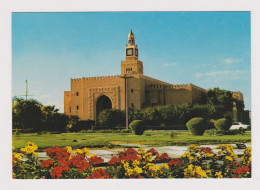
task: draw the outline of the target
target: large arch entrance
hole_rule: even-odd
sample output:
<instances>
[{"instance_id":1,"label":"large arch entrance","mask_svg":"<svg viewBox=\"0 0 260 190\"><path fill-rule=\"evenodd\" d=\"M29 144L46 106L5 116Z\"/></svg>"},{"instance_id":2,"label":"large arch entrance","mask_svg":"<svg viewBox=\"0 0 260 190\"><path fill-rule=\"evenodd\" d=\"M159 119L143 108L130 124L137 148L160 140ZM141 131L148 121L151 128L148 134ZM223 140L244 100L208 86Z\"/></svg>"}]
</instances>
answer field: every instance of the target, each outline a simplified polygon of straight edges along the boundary
<instances>
[{"instance_id":1,"label":"large arch entrance","mask_svg":"<svg viewBox=\"0 0 260 190\"><path fill-rule=\"evenodd\" d=\"M98 117L98 116L100 113L101 112L104 110L108 109L112 109L112 103L109 97L105 95L103 95L99 97L96 103L96 122Z\"/></svg>"}]
</instances>

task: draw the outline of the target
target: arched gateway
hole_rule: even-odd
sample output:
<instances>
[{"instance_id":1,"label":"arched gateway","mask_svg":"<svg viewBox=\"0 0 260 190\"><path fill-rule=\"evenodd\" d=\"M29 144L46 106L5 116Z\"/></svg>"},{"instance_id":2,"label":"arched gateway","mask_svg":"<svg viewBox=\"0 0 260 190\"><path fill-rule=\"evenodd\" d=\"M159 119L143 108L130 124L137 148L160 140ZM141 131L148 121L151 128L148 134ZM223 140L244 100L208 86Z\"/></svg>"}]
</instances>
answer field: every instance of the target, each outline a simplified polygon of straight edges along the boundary
<instances>
[{"instance_id":1,"label":"arched gateway","mask_svg":"<svg viewBox=\"0 0 260 190\"><path fill-rule=\"evenodd\" d=\"M96 104L96 119L97 119L99 114L104 110L108 109L112 109L112 103L109 97L105 95L102 95L97 99Z\"/></svg>"}]
</instances>

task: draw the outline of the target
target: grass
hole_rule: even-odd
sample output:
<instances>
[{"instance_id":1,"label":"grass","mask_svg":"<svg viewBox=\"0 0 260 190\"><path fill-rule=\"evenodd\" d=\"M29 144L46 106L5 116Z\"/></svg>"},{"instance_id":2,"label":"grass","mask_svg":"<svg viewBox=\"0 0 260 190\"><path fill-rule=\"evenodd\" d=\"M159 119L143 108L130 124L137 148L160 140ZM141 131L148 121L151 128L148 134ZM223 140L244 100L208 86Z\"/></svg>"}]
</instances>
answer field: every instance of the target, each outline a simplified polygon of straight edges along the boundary
<instances>
[{"instance_id":1,"label":"grass","mask_svg":"<svg viewBox=\"0 0 260 190\"><path fill-rule=\"evenodd\" d=\"M139 144L144 145L155 146L183 145L198 144L196 145L205 144L225 144L237 142L251 142L251 132L247 131L244 135L235 135L213 136L206 135L200 136L194 136L188 131L175 131L175 135L172 139L171 131L153 131L149 130L144 132L142 136L135 135L131 133L72 133L50 134L45 134L37 135L37 133L22 134L18 135L13 135L13 146L17 148L24 147L28 141L34 142L40 149L44 149L56 145L62 147L70 145L74 148L80 148L84 147L93 148L105 148L122 147L121 143L122 144Z\"/></svg>"}]
</instances>

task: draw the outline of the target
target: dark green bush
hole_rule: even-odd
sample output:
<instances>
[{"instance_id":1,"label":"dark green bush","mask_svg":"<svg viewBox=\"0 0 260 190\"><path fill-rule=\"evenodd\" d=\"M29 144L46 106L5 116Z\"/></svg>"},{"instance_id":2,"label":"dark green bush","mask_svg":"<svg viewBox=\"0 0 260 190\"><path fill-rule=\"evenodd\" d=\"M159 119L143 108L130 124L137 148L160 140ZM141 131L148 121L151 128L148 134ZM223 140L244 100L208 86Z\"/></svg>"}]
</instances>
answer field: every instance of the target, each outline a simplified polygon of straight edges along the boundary
<instances>
[{"instance_id":1,"label":"dark green bush","mask_svg":"<svg viewBox=\"0 0 260 190\"><path fill-rule=\"evenodd\" d=\"M99 128L104 129L111 129L121 125L121 126L125 125L125 117L123 112L119 110L105 110L101 112L98 117L98 122Z\"/></svg>"},{"instance_id":2,"label":"dark green bush","mask_svg":"<svg viewBox=\"0 0 260 190\"><path fill-rule=\"evenodd\" d=\"M74 115L70 116L69 117L69 121L67 126L67 130L70 132L77 132L81 130L77 128L77 124L79 120L79 117L77 116L72 116Z\"/></svg>"},{"instance_id":3,"label":"dark green bush","mask_svg":"<svg viewBox=\"0 0 260 190\"><path fill-rule=\"evenodd\" d=\"M228 119L224 118L220 118L222 119L218 119L217 122L216 120L214 124L217 130L225 130L223 131L229 130L232 124L232 121Z\"/></svg>"},{"instance_id":4,"label":"dark green bush","mask_svg":"<svg viewBox=\"0 0 260 190\"><path fill-rule=\"evenodd\" d=\"M205 134L212 136L217 135L219 136L224 135L242 135L246 132L245 131L244 129L240 129L232 130L222 131L215 129L208 129L210 130L206 130Z\"/></svg>"},{"instance_id":5,"label":"dark green bush","mask_svg":"<svg viewBox=\"0 0 260 190\"><path fill-rule=\"evenodd\" d=\"M186 123L186 125L190 132L194 135L203 135L205 131L207 128L207 123L203 118L197 117L199 118L193 118Z\"/></svg>"},{"instance_id":6,"label":"dark green bush","mask_svg":"<svg viewBox=\"0 0 260 190\"><path fill-rule=\"evenodd\" d=\"M94 127L95 123L93 120L80 120L82 121L78 121L76 124L76 129L77 127L78 131L84 130L88 130L92 128L93 125Z\"/></svg>"},{"instance_id":7,"label":"dark green bush","mask_svg":"<svg viewBox=\"0 0 260 190\"><path fill-rule=\"evenodd\" d=\"M221 135L222 135L221 131L218 131L215 127L214 129L210 129L206 130L204 134L206 134L210 136Z\"/></svg>"},{"instance_id":8,"label":"dark green bush","mask_svg":"<svg viewBox=\"0 0 260 190\"><path fill-rule=\"evenodd\" d=\"M143 118L146 122L147 123L151 125L159 125L160 123L160 116L159 112L156 107L149 107L145 108L143 111L142 109Z\"/></svg>"},{"instance_id":9,"label":"dark green bush","mask_svg":"<svg viewBox=\"0 0 260 190\"><path fill-rule=\"evenodd\" d=\"M129 126L132 131L137 135L142 135L145 130L144 122L141 120L135 120L131 122Z\"/></svg>"}]
</instances>

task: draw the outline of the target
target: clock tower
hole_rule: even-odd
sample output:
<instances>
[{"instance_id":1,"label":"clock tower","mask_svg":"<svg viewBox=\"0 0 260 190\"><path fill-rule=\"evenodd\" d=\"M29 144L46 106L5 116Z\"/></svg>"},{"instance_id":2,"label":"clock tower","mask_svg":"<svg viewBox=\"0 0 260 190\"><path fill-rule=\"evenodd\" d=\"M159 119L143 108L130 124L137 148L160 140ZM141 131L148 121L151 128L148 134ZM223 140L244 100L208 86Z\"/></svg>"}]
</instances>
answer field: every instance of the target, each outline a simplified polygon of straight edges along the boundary
<instances>
[{"instance_id":1,"label":"clock tower","mask_svg":"<svg viewBox=\"0 0 260 190\"><path fill-rule=\"evenodd\" d=\"M142 62L138 60L138 48L136 44L135 46L135 38L133 33L132 30L131 30L128 36L128 43L125 48L125 54L126 60L121 62L121 75L127 75L138 74L143 74L143 64Z\"/></svg>"}]
</instances>

